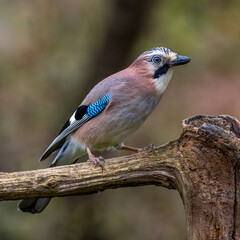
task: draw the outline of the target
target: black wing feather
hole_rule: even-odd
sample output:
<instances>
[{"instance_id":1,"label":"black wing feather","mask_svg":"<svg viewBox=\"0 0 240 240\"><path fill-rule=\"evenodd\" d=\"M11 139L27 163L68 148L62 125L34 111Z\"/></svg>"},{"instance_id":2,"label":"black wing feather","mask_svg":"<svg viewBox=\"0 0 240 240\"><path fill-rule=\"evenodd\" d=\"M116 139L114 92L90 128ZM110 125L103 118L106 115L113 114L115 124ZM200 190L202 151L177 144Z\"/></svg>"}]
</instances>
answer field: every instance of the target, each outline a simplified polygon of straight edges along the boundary
<instances>
[{"instance_id":1,"label":"black wing feather","mask_svg":"<svg viewBox=\"0 0 240 240\"><path fill-rule=\"evenodd\" d=\"M60 148L61 148L65 141L67 136L68 135L73 131L80 127L83 124L90 119L90 117L86 115L86 113L88 106L84 105L80 106L80 108L79 106L74 115L76 121L72 124L71 123L70 119L65 123L58 135L47 149L43 154L40 159L40 161L43 161L44 160L54 152Z\"/></svg>"}]
</instances>

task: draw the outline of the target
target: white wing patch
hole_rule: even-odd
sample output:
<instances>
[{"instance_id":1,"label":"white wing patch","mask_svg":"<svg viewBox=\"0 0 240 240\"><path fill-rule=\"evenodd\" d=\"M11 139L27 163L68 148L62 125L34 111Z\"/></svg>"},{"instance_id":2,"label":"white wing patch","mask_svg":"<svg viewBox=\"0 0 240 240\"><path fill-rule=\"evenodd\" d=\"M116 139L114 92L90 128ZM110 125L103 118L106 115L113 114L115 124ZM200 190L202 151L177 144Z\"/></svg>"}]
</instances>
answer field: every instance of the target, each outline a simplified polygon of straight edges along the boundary
<instances>
[{"instance_id":1,"label":"white wing patch","mask_svg":"<svg viewBox=\"0 0 240 240\"><path fill-rule=\"evenodd\" d=\"M69 120L70 121L70 125L74 122L76 121L75 116L76 111L75 111Z\"/></svg>"}]
</instances>

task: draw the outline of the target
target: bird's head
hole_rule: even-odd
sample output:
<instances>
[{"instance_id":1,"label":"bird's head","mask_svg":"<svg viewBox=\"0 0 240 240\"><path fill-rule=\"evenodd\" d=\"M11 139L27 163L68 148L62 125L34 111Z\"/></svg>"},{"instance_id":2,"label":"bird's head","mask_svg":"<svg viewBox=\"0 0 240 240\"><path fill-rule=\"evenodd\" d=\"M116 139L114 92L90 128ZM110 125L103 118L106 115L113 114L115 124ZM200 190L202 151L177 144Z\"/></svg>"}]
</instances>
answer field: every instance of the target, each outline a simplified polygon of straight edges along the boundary
<instances>
[{"instance_id":1,"label":"bird's head","mask_svg":"<svg viewBox=\"0 0 240 240\"><path fill-rule=\"evenodd\" d=\"M132 65L133 66L143 75L152 81L155 85L160 94L162 94L165 90L172 77L173 69L174 66L182 65L187 63L191 60L189 57L178 55L174 52L167 48L163 47L156 47L144 52L136 59Z\"/></svg>"}]
</instances>

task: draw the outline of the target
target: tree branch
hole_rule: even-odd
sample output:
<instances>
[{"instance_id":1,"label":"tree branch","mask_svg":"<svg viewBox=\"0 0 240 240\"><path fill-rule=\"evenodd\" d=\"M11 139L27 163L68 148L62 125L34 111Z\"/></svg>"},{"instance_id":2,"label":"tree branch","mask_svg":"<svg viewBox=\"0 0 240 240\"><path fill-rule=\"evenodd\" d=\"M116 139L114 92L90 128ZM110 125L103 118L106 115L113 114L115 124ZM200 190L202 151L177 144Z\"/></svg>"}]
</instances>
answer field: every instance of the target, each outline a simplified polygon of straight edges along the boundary
<instances>
[{"instance_id":1,"label":"tree branch","mask_svg":"<svg viewBox=\"0 0 240 240\"><path fill-rule=\"evenodd\" d=\"M10 200L37 197L50 197L72 195L82 195L94 193L108 189L130 186L153 185L162 186L171 189L177 189L181 196L185 207L188 229L188 239L194 240L199 239L240 239L240 190L239 186L240 176L239 160L240 156L240 123L234 118L227 116L220 116L216 117L200 115L184 120L182 124L183 132L179 138L163 146L133 155L106 160L105 166L103 170L99 167L95 168L90 163L84 163L32 171L8 173L0 173L0 200Z\"/></svg>"},{"instance_id":2,"label":"tree branch","mask_svg":"<svg viewBox=\"0 0 240 240\"><path fill-rule=\"evenodd\" d=\"M175 165L175 156L169 156L171 149L175 147L176 142L173 142L165 146L137 154L106 160L103 171L100 167L95 167L90 163L80 163L72 165L29 171L6 173L0 173L0 200L12 200L36 197L51 197L71 195L82 195L94 193L105 190L105 189L132 186L148 185L153 184L169 188L175 188L176 184L174 171Z\"/></svg>"}]
</instances>

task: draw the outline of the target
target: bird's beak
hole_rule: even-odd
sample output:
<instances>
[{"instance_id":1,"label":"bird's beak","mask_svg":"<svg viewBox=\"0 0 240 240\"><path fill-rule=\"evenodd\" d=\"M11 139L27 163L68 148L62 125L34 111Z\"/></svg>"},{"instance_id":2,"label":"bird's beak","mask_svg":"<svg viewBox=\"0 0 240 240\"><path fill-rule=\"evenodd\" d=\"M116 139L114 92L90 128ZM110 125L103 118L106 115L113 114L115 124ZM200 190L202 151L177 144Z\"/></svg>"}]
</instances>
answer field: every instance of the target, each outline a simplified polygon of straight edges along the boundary
<instances>
[{"instance_id":1,"label":"bird's beak","mask_svg":"<svg viewBox=\"0 0 240 240\"><path fill-rule=\"evenodd\" d=\"M185 64L191 61L191 60L190 58L185 56L177 55L177 59L169 62L170 67L174 66L181 65Z\"/></svg>"}]
</instances>

